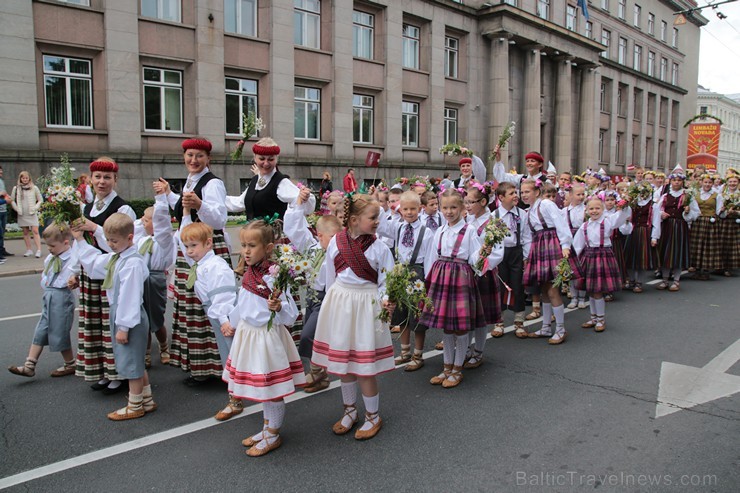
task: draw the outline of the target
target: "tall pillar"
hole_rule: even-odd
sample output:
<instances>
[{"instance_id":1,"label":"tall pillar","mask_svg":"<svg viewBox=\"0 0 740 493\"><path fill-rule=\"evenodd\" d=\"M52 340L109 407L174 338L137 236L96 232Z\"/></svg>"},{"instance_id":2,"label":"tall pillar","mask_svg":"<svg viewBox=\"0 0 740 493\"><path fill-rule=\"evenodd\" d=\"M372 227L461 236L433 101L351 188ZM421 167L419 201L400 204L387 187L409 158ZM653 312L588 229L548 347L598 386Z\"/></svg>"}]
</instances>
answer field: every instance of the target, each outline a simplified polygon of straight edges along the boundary
<instances>
[{"instance_id":1,"label":"tall pillar","mask_svg":"<svg viewBox=\"0 0 740 493\"><path fill-rule=\"evenodd\" d=\"M605 141L604 145L608 145L609 150L608 155L606 170L610 174L617 161L617 140L618 116L620 111L618 94L619 90L619 83L617 79L612 79L611 86L611 103L609 119L609 126L608 137Z\"/></svg>"},{"instance_id":2,"label":"tall pillar","mask_svg":"<svg viewBox=\"0 0 740 493\"><path fill-rule=\"evenodd\" d=\"M557 68L556 96L555 105L555 150L553 159L556 167L561 170L571 169L572 165L572 145L573 131L572 108L572 72L571 63L572 57L562 57L556 58Z\"/></svg>"},{"instance_id":3,"label":"tall pillar","mask_svg":"<svg viewBox=\"0 0 740 493\"><path fill-rule=\"evenodd\" d=\"M444 144L444 112L446 95L444 90L446 85L444 68L446 25L444 19L434 15L430 23L430 33L429 37L432 47L430 54L429 81L429 99L425 102L428 109L428 115L421 114L421 118L427 121L427 140L430 151L429 161L443 158L438 154L437 149ZM467 142L473 142L473 136L470 131L473 126L471 119L472 115L469 105L461 110L467 113ZM420 142L424 142L424 137L420 135ZM486 155L481 148L482 157ZM420 130L425 127L420 124Z\"/></svg>"},{"instance_id":4,"label":"tall pillar","mask_svg":"<svg viewBox=\"0 0 740 493\"><path fill-rule=\"evenodd\" d=\"M671 171L676 164L675 162L672 162L670 149L671 137L672 103L671 99L669 97L666 101L666 124L664 136L664 155L665 163L664 163L666 175Z\"/></svg>"},{"instance_id":5,"label":"tall pillar","mask_svg":"<svg viewBox=\"0 0 740 493\"><path fill-rule=\"evenodd\" d=\"M220 154L226 152L224 133L225 126L224 103L224 52L223 19L224 15L223 2L215 0L195 2L196 34L196 59L195 63L196 81L195 99L197 124L195 132L213 142L213 153Z\"/></svg>"},{"instance_id":6,"label":"tall pillar","mask_svg":"<svg viewBox=\"0 0 740 493\"><path fill-rule=\"evenodd\" d=\"M386 21L385 40L386 51L385 80L385 121L383 126L385 133L385 154L382 158L389 161L399 161L403 160L402 137L402 120L401 111L403 92L403 72L401 64L402 56L402 40L398 33L402 33L403 23L403 8L400 2L388 2L385 14Z\"/></svg>"},{"instance_id":7,"label":"tall pillar","mask_svg":"<svg viewBox=\"0 0 740 493\"><path fill-rule=\"evenodd\" d=\"M495 146L504 127L511 120L509 90L510 85L509 68L509 42L510 34L496 34L490 35L490 54L489 77L490 87L488 92L489 96L489 110L488 141L491 148ZM501 150L501 158L504 163L508 162L508 147Z\"/></svg>"},{"instance_id":8,"label":"tall pillar","mask_svg":"<svg viewBox=\"0 0 740 493\"><path fill-rule=\"evenodd\" d=\"M525 55L524 107L523 113L522 140L525 153L531 151L541 151L541 56L540 51L543 45L531 45L526 48Z\"/></svg>"},{"instance_id":9,"label":"tall pillar","mask_svg":"<svg viewBox=\"0 0 740 493\"><path fill-rule=\"evenodd\" d=\"M640 158L637 164L643 168L650 164L648 160L647 149L647 90L642 90L640 94L641 99L640 104L641 113L640 114L640 130L639 134L640 144Z\"/></svg>"},{"instance_id":10,"label":"tall pillar","mask_svg":"<svg viewBox=\"0 0 740 493\"><path fill-rule=\"evenodd\" d=\"M270 52L270 72L269 77L270 93L270 104L267 112L269 116L266 122L268 126L266 135L271 135L280 145L282 154L289 156L295 156L294 103L295 69L294 52L294 8L292 2L279 1L271 3L270 22L271 41ZM326 97L322 91L322 104L331 104L331 99Z\"/></svg>"},{"instance_id":11,"label":"tall pillar","mask_svg":"<svg viewBox=\"0 0 740 493\"><path fill-rule=\"evenodd\" d=\"M626 85L624 98L625 96L627 99L627 107L625 133L625 169L619 171L626 174L626 166L633 163L634 160L633 155L633 138L632 140L634 123L634 90L632 85Z\"/></svg>"},{"instance_id":12,"label":"tall pillar","mask_svg":"<svg viewBox=\"0 0 740 493\"><path fill-rule=\"evenodd\" d=\"M107 2L104 19L105 27L105 51L107 98L107 116L108 146L110 151L141 153L142 110L141 99L138 23L138 4L134 2Z\"/></svg>"},{"instance_id":13,"label":"tall pillar","mask_svg":"<svg viewBox=\"0 0 740 493\"><path fill-rule=\"evenodd\" d=\"M655 92L655 103L653 111L653 149L651 155L650 168L659 171L663 171L663 164L658 162L659 150L659 142L662 137L660 130L660 95Z\"/></svg>"},{"instance_id":14,"label":"tall pillar","mask_svg":"<svg viewBox=\"0 0 740 493\"><path fill-rule=\"evenodd\" d=\"M599 126L598 121L599 107L596 96L597 92L596 89L599 78L595 65L591 65L583 64L581 70L581 92L580 97L578 143L578 159L576 171L584 170L589 166L593 166L598 162L597 150Z\"/></svg>"},{"instance_id":15,"label":"tall pillar","mask_svg":"<svg viewBox=\"0 0 740 493\"><path fill-rule=\"evenodd\" d=\"M332 26L334 38L332 59L334 67L333 93L333 151L335 159L350 161L354 158L353 135L353 26L352 22L353 6L348 2L331 2L334 13ZM329 95L322 94L323 104L330 104Z\"/></svg>"}]
</instances>

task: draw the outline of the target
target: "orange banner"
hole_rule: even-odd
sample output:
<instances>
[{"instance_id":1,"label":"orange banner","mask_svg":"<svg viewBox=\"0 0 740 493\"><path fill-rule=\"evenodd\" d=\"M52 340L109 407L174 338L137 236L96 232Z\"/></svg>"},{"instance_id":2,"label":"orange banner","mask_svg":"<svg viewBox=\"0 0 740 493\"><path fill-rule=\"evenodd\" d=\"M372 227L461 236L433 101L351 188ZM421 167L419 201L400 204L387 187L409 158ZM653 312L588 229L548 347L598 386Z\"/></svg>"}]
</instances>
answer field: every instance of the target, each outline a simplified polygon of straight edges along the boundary
<instances>
[{"instance_id":1,"label":"orange banner","mask_svg":"<svg viewBox=\"0 0 740 493\"><path fill-rule=\"evenodd\" d=\"M719 149L720 133L720 123L703 123L701 124L690 124L688 132L687 161L687 168L692 169L699 165L703 165L708 170L717 170L717 158Z\"/></svg>"}]
</instances>

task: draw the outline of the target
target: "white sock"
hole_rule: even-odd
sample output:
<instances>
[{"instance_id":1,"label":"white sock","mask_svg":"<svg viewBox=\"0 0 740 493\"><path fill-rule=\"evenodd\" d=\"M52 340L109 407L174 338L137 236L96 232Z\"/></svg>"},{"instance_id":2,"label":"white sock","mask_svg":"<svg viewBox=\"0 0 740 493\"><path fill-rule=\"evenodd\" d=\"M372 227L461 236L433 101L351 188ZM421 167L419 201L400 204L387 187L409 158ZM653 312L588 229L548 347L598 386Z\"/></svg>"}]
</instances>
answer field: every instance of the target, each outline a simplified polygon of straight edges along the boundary
<instances>
[{"instance_id":1,"label":"white sock","mask_svg":"<svg viewBox=\"0 0 740 493\"><path fill-rule=\"evenodd\" d=\"M455 350L455 338L454 334L448 334L444 333L442 339L444 345L443 350L443 363L447 365L452 364L454 360Z\"/></svg>"},{"instance_id":2,"label":"white sock","mask_svg":"<svg viewBox=\"0 0 740 493\"><path fill-rule=\"evenodd\" d=\"M108 387L110 390L114 390L116 389L122 385L122 381L120 380L113 380L115 381L110 381L109 385L108 383Z\"/></svg>"},{"instance_id":3,"label":"white sock","mask_svg":"<svg viewBox=\"0 0 740 493\"><path fill-rule=\"evenodd\" d=\"M562 304L558 306L552 306L552 310L555 316L556 325L560 326L564 325L564 307Z\"/></svg>"},{"instance_id":4,"label":"white sock","mask_svg":"<svg viewBox=\"0 0 740 493\"><path fill-rule=\"evenodd\" d=\"M525 312L523 311L519 312L516 312L514 317L514 321L517 322L524 322L525 320Z\"/></svg>"},{"instance_id":5,"label":"white sock","mask_svg":"<svg viewBox=\"0 0 740 493\"><path fill-rule=\"evenodd\" d=\"M553 312L553 308L551 303L546 303L542 302L542 328L538 332L544 335L551 334L551 320Z\"/></svg>"},{"instance_id":6,"label":"white sock","mask_svg":"<svg viewBox=\"0 0 740 493\"><path fill-rule=\"evenodd\" d=\"M585 302L586 295L586 291L584 290L578 290L578 298L579 302Z\"/></svg>"},{"instance_id":7,"label":"white sock","mask_svg":"<svg viewBox=\"0 0 740 493\"><path fill-rule=\"evenodd\" d=\"M149 397L153 396L152 395L151 385L147 385L143 387L143 389L142 394L144 398Z\"/></svg>"},{"instance_id":8,"label":"white sock","mask_svg":"<svg viewBox=\"0 0 740 493\"><path fill-rule=\"evenodd\" d=\"M454 365L459 367L463 365L465 361L465 357L467 348L469 343L469 334L465 333L467 334L461 335L454 335L455 343Z\"/></svg>"},{"instance_id":9,"label":"white sock","mask_svg":"<svg viewBox=\"0 0 740 493\"><path fill-rule=\"evenodd\" d=\"M634 270L633 275L633 279L635 282L636 283L641 283L640 277L640 271L638 270Z\"/></svg>"},{"instance_id":10,"label":"white sock","mask_svg":"<svg viewBox=\"0 0 740 493\"><path fill-rule=\"evenodd\" d=\"M363 399L365 406L367 414L374 414L378 412L379 408L379 393L374 396L368 397L363 395ZM377 422L378 417L377 416L371 420L366 419L361 428L359 429L362 431L366 431L372 428Z\"/></svg>"},{"instance_id":11,"label":"white sock","mask_svg":"<svg viewBox=\"0 0 740 493\"><path fill-rule=\"evenodd\" d=\"M269 427L273 429L281 429L284 419L286 406L284 400L282 400L278 402L271 402L271 409L272 409L270 418Z\"/></svg>"},{"instance_id":12,"label":"white sock","mask_svg":"<svg viewBox=\"0 0 740 493\"><path fill-rule=\"evenodd\" d=\"M341 388L342 394L343 404L347 406L353 406L356 404L357 396L357 381L353 382L341 382Z\"/></svg>"},{"instance_id":13,"label":"white sock","mask_svg":"<svg viewBox=\"0 0 740 493\"><path fill-rule=\"evenodd\" d=\"M98 381L98 385L106 386L112 381L108 380L110 379L104 378Z\"/></svg>"},{"instance_id":14,"label":"white sock","mask_svg":"<svg viewBox=\"0 0 740 493\"><path fill-rule=\"evenodd\" d=\"M593 298L590 298L589 302L590 308L590 313L592 318L594 318L596 315L597 311L595 301L597 301Z\"/></svg>"},{"instance_id":15,"label":"white sock","mask_svg":"<svg viewBox=\"0 0 740 493\"><path fill-rule=\"evenodd\" d=\"M475 328L475 349L478 353L483 352L486 341L486 327Z\"/></svg>"},{"instance_id":16,"label":"white sock","mask_svg":"<svg viewBox=\"0 0 740 493\"><path fill-rule=\"evenodd\" d=\"M594 312L597 317L603 317L605 314L605 300L602 298L594 300L593 299L595 306L595 310Z\"/></svg>"}]
</instances>

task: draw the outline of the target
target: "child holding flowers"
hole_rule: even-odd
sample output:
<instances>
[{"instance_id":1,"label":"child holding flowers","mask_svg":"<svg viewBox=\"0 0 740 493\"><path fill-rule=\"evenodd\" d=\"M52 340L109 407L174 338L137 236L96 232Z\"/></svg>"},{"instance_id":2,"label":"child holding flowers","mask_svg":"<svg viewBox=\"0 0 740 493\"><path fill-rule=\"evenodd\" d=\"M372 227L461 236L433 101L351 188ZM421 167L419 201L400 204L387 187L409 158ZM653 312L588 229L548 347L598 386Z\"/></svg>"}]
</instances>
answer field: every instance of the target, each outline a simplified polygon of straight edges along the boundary
<instances>
[{"instance_id":1,"label":"child holding flowers","mask_svg":"<svg viewBox=\"0 0 740 493\"><path fill-rule=\"evenodd\" d=\"M634 293L642 293L642 271L651 271L658 267L658 262L656 253L650 242L653 226L653 188L649 180L653 178L652 172L646 172L644 180L630 186L627 192L627 196L632 212L631 222L633 226L633 230L627 238L624 251L626 275L631 281L631 288Z\"/></svg>"}]
</instances>

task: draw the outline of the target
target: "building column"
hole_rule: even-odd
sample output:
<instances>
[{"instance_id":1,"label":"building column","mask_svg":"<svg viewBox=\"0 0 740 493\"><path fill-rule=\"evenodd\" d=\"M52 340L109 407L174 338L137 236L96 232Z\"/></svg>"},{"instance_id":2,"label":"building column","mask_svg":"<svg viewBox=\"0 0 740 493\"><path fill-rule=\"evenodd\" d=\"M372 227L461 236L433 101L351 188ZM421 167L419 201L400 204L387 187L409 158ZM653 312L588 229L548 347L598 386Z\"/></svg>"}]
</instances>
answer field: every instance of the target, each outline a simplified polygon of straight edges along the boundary
<instances>
[{"instance_id":1,"label":"building column","mask_svg":"<svg viewBox=\"0 0 740 493\"><path fill-rule=\"evenodd\" d=\"M554 163L557 169L562 170L571 169L572 165L572 146L573 130L572 107L572 72L571 63L572 57L561 57L556 58L557 68L556 97L555 104L555 122Z\"/></svg>"},{"instance_id":2,"label":"building column","mask_svg":"<svg viewBox=\"0 0 740 493\"><path fill-rule=\"evenodd\" d=\"M334 38L332 59L334 78L332 82L333 90L333 157L341 161L350 161L354 159L353 135L353 26L352 22L353 6L350 2L331 2L334 11L332 27ZM329 95L324 96L325 90L322 94L323 104L329 104Z\"/></svg>"},{"instance_id":3,"label":"building column","mask_svg":"<svg viewBox=\"0 0 740 493\"><path fill-rule=\"evenodd\" d=\"M488 141L491 148L495 146L504 127L510 120L510 106L509 89L510 85L509 68L509 42L510 34L498 34L490 36L490 49L491 53L489 65L489 75L490 87L488 91L489 97L489 110ZM501 158L504 163L508 163L508 146L501 150Z\"/></svg>"},{"instance_id":4,"label":"building column","mask_svg":"<svg viewBox=\"0 0 740 493\"><path fill-rule=\"evenodd\" d=\"M438 152L438 148L444 144L444 110L446 101L444 64L446 27L444 19L439 16L434 16L430 22L431 32L429 38L431 40L429 80L429 99L425 102L429 115L419 115L428 122L428 145L423 145L430 148L428 162L444 158ZM467 115L468 143L473 141L470 131L472 127L470 119L471 115L470 106L460 108L458 115L458 124L460 120L460 116L464 111ZM483 148L479 150L484 161L487 154ZM420 143L424 141L420 134Z\"/></svg>"},{"instance_id":5,"label":"building column","mask_svg":"<svg viewBox=\"0 0 740 493\"><path fill-rule=\"evenodd\" d=\"M271 40L270 53L270 73L266 78L268 82L270 94L270 104L266 111L268 115L265 122L267 126L265 135L271 135L281 147L281 154L288 156L295 156L295 129L294 114L295 110L294 99L295 76L294 45L294 29L293 24L294 8L292 2L271 2L270 23ZM322 99L321 104L331 104L331 100L322 91Z\"/></svg>"},{"instance_id":6,"label":"building column","mask_svg":"<svg viewBox=\"0 0 740 493\"><path fill-rule=\"evenodd\" d=\"M607 174L612 174L612 169L615 165L617 161L617 141L618 117L620 109L618 105L619 100L618 96L619 86L618 80L612 78L611 87L611 103L609 119L609 126L608 137L606 140L604 145L608 145L608 157L606 167Z\"/></svg>"},{"instance_id":7,"label":"building column","mask_svg":"<svg viewBox=\"0 0 740 493\"><path fill-rule=\"evenodd\" d=\"M671 138L672 102L670 98L667 98L666 103L666 124L664 136L665 161L664 165L666 174L670 172L677 163L671 161L671 154L670 150Z\"/></svg>"},{"instance_id":8,"label":"building column","mask_svg":"<svg viewBox=\"0 0 740 493\"><path fill-rule=\"evenodd\" d=\"M385 153L383 160L401 162L403 158L402 139L402 125L401 108L403 97L403 73L401 61L402 57L402 41L401 36L403 20L403 7L400 2L389 2L384 14L386 21L385 41L386 51L385 103L386 105L383 125L385 142Z\"/></svg>"},{"instance_id":9,"label":"building column","mask_svg":"<svg viewBox=\"0 0 740 493\"><path fill-rule=\"evenodd\" d=\"M655 96L655 103L653 113L653 151L651 156L650 165L652 170L660 171L663 169L662 164L658 162L659 148L659 144L661 136L660 131L660 95L656 93Z\"/></svg>"},{"instance_id":10,"label":"building column","mask_svg":"<svg viewBox=\"0 0 740 493\"><path fill-rule=\"evenodd\" d=\"M598 162L597 149L598 151L599 113L599 105L597 99L597 85L599 78L595 65L581 64L581 86L579 116L578 147L578 160L576 164L577 168L574 171L578 172Z\"/></svg>"},{"instance_id":11,"label":"building column","mask_svg":"<svg viewBox=\"0 0 740 493\"><path fill-rule=\"evenodd\" d=\"M647 90L641 90L641 99L640 106L641 110L640 119L640 132L639 136L640 142L640 158L638 163L636 164L644 168L648 165L647 157L647 114Z\"/></svg>"},{"instance_id":12,"label":"building column","mask_svg":"<svg viewBox=\"0 0 740 493\"><path fill-rule=\"evenodd\" d=\"M213 153L220 154L227 152L225 148L224 80L224 38L223 34L224 26L223 20L224 16L223 2L213 1L195 2L196 36L196 54L195 69L196 83L194 104L196 105L196 132L211 141L213 145ZM209 15L215 20L210 20Z\"/></svg>"},{"instance_id":13,"label":"building column","mask_svg":"<svg viewBox=\"0 0 740 493\"><path fill-rule=\"evenodd\" d=\"M625 169L618 171L621 173L626 174L626 166L633 163L633 141L634 115L634 91L633 86L627 84L625 89L627 100L626 125L625 126Z\"/></svg>"},{"instance_id":14,"label":"building column","mask_svg":"<svg viewBox=\"0 0 740 493\"><path fill-rule=\"evenodd\" d=\"M111 152L127 152L142 153L141 144L142 120L141 93L138 26L138 4L134 2L106 2L104 19L106 50L105 54L107 95L107 115L108 147Z\"/></svg>"},{"instance_id":15,"label":"building column","mask_svg":"<svg viewBox=\"0 0 740 493\"><path fill-rule=\"evenodd\" d=\"M541 152L541 56L540 51L543 45L531 45L526 47L525 54L524 108L523 113L522 138L524 148L523 152L537 151Z\"/></svg>"},{"instance_id":16,"label":"building column","mask_svg":"<svg viewBox=\"0 0 740 493\"><path fill-rule=\"evenodd\" d=\"M3 20L3 28L0 32L0 60L4 69L0 75L0 83L4 89L0 93L0 148L11 149L39 149L39 112L37 96L37 83L41 83L41 79L37 78L33 10L32 2L25 0L6 0L0 3L0 16Z\"/></svg>"}]
</instances>

